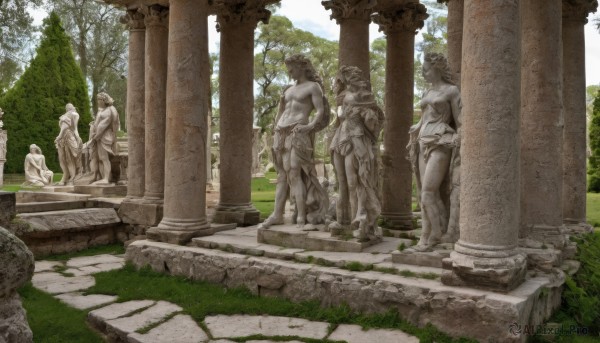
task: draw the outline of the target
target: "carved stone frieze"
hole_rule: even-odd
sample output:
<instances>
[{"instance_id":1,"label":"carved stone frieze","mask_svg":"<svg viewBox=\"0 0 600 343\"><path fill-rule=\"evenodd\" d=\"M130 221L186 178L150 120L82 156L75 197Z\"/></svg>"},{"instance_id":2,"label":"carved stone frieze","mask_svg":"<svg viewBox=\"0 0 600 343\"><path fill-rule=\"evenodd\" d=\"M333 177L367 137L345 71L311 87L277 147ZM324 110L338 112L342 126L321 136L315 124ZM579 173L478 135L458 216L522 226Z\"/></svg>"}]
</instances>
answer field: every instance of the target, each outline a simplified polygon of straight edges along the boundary
<instances>
[{"instance_id":1,"label":"carved stone frieze","mask_svg":"<svg viewBox=\"0 0 600 343\"><path fill-rule=\"evenodd\" d=\"M372 15L372 20L380 26L379 31L383 31L387 34L391 32L408 31L415 33L424 26L424 22L428 17L426 6L417 2L411 2L392 7L391 7L380 10Z\"/></svg>"}]
</instances>

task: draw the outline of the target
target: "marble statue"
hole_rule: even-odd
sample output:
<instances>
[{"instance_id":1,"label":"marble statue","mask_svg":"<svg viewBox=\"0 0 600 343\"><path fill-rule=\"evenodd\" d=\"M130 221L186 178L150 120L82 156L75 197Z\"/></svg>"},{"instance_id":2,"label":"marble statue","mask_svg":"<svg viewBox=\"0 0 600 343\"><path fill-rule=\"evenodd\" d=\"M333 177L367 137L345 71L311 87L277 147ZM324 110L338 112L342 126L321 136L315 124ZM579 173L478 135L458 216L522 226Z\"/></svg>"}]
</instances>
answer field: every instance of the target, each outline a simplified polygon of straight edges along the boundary
<instances>
[{"instance_id":1,"label":"marble statue","mask_svg":"<svg viewBox=\"0 0 600 343\"><path fill-rule=\"evenodd\" d=\"M339 196L336 206L336 222L330 223L329 228L341 228L349 225L353 228L359 230L359 240L365 240L374 239L377 235L377 220L381 210L379 195L379 182L378 167L379 147L377 142L384 123L384 113L376 104L368 82L359 68L352 66L342 66L338 74L334 88L336 92L338 107L335 133L330 145L330 150L339 186Z\"/></svg>"},{"instance_id":2,"label":"marble statue","mask_svg":"<svg viewBox=\"0 0 600 343\"><path fill-rule=\"evenodd\" d=\"M4 125L2 120L1 120L4 114L4 113L0 107L0 131L3 127L3 125Z\"/></svg>"},{"instance_id":3,"label":"marble statue","mask_svg":"<svg viewBox=\"0 0 600 343\"><path fill-rule=\"evenodd\" d=\"M66 113L60 116L59 121L60 131L54 142L58 152L60 165L64 175L57 185L72 185L76 176L82 173L82 164L81 160L82 148L82 141L79 136L77 127L79 119L79 115L73 105L70 103L66 105Z\"/></svg>"},{"instance_id":4,"label":"marble statue","mask_svg":"<svg viewBox=\"0 0 600 343\"><path fill-rule=\"evenodd\" d=\"M24 164L25 176L26 181L23 184L24 188L30 186L41 187L52 184L53 172L48 169L45 162L45 158L40 148L35 144L30 144L30 153L26 155Z\"/></svg>"},{"instance_id":5,"label":"marble statue","mask_svg":"<svg viewBox=\"0 0 600 343\"><path fill-rule=\"evenodd\" d=\"M297 54L287 58L285 62L290 76L296 83L285 88L281 98L273 132L273 143L272 150L274 162L278 175L277 180L275 206L274 212L262 223L262 228L268 228L272 225L283 224L285 204L288 197L295 207L294 220L298 227L307 230L312 229L312 225L324 223L329 203L327 191L319 184L313 158L315 133L327 127L329 119L329 106L323 91L322 82L311 63L305 56ZM314 109L316 113L311 120L310 114Z\"/></svg>"},{"instance_id":6,"label":"marble statue","mask_svg":"<svg viewBox=\"0 0 600 343\"><path fill-rule=\"evenodd\" d=\"M422 115L418 123L410 128L409 156L417 181L420 196L419 200L422 212L422 233L417 248L426 249L442 242L455 243L458 239L459 230L458 226L459 204L460 170L461 110L461 98L459 89L453 82L447 60L442 54L430 53L425 56L423 67L423 78L432 85L425 93L420 103Z\"/></svg>"},{"instance_id":7,"label":"marble statue","mask_svg":"<svg viewBox=\"0 0 600 343\"><path fill-rule=\"evenodd\" d=\"M83 150L87 153L83 154L89 159L84 164L89 165L89 173L74 183L92 184L95 185L108 185L111 171L110 155L117 155L117 132L119 129L119 117L116 109L113 105L113 99L107 94L103 92L97 95L97 99L98 111L94 121L90 125L89 141L83 145Z\"/></svg>"}]
</instances>

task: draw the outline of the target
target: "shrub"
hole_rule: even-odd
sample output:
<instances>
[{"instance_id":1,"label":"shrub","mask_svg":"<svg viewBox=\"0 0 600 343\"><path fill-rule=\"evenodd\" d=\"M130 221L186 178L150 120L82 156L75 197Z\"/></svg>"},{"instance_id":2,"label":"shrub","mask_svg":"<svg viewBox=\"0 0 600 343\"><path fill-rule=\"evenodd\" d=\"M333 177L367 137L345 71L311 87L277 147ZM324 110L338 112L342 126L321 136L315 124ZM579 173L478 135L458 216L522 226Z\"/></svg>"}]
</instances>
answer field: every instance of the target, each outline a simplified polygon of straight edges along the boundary
<instances>
[{"instance_id":1,"label":"shrub","mask_svg":"<svg viewBox=\"0 0 600 343\"><path fill-rule=\"evenodd\" d=\"M588 173L590 177L589 179L588 192L600 193L600 91L599 91L594 101L592 119L590 124L589 133L591 153L589 160L589 164Z\"/></svg>"}]
</instances>

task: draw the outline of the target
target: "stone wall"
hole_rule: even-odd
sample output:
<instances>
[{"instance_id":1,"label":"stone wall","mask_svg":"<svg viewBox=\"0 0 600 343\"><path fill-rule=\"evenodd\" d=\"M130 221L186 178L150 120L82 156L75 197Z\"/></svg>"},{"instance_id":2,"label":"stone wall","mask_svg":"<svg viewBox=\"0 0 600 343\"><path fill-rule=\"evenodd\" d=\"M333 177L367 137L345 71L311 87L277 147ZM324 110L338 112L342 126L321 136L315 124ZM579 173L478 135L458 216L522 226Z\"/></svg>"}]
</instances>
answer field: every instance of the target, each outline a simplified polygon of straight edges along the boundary
<instances>
[{"instance_id":1,"label":"stone wall","mask_svg":"<svg viewBox=\"0 0 600 343\"><path fill-rule=\"evenodd\" d=\"M372 271L364 272L354 272L342 269L276 260L263 257L252 257L226 252L147 241L137 241L128 246L126 259L138 267L149 266L154 270L192 279L206 281L230 287L246 287L255 294L280 297L296 301L318 300L324 306L348 304L353 310L365 313L384 313L390 310L398 311L401 317L421 327L429 323L452 336L468 336L483 342L526 342L526 336L519 334L514 334L509 331L510 324L529 325L542 324L560 304L561 283L551 284L549 279L544 277L531 278L515 290L505 294L460 287L445 286L438 280L412 278Z\"/></svg>"},{"instance_id":2,"label":"stone wall","mask_svg":"<svg viewBox=\"0 0 600 343\"><path fill-rule=\"evenodd\" d=\"M16 200L15 193L9 192L4 192L0 191L0 226L8 227L12 219L16 214L16 204L15 206Z\"/></svg>"}]
</instances>

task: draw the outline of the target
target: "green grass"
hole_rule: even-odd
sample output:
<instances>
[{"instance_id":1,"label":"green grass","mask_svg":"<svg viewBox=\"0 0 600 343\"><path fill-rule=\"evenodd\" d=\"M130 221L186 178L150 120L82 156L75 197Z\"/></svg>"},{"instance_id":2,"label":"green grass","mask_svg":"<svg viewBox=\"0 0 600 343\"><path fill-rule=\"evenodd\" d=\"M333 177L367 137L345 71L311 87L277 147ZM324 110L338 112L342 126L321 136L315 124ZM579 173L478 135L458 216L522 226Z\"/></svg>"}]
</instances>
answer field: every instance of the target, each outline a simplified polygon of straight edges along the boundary
<instances>
[{"instance_id":1,"label":"green grass","mask_svg":"<svg viewBox=\"0 0 600 343\"><path fill-rule=\"evenodd\" d=\"M0 187L1 191L13 192L17 192L21 190L35 190L35 188L24 188L20 185L25 181L25 176L22 174L8 174L4 176L4 183L2 187ZM53 178L53 182L59 182L64 174L60 173L54 173Z\"/></svg>"},{"instance_id":2,"label":"green grass","mask_svg":"<svg viewBox=\"0 0 600 343\"><path fill-rule=\"evenodd\" d=\"M75 257L90 256L98 255L103 254L125 254L125 247L121 244L111 244L109 245L105 245L93 247L85 250L64 254L47 256L40 259L46 260L55 261L65 261Z\"/></svg>"},{"instance_id":3,"label":"green grass","mask_svg":"<svg viewBox=\"0 0 600 343\"><path fill-rule=\"evenodd\" d=\"M589 224L595 227L600 227L600 193L587 193L587 220Z\"/></svg>"},{"instance_id":4,"label":"green grass","mask_svg":"<svg viewBox=\"0 0 600 343\"><path fill-rule=\"evenodd\" d=\"M49 294L36 289L29 283L19 290L22 299L23 305L27 312L28 321L34 335L34 342L39 343L62 343L66 342L73 343L102 343L103 341L98 334L93 331L87 326L86 321L87 312L74 309L64 304Z\"/></svg>"},{"instance_id":5,"label":"green grass","mask_svg":"<svg viewBox=\"0 0 600 343\"><path fill-rule=\"evenodd\" d=\"M357 324L367 328L390 328L399 329L409 334L419 337L423 343L430 342L475 342L467 339L453 339L429 325L423 328L418 328L401 319L398 313L391 311L385 314L373 315L366 315L355 313L347 306L323 308L316 301L296 303L279 298L261 297L251 294L249 290L241 288L227 289L220 286L202 282L193 281L180 277L176 277L154 272L147 267L137 271L132 265L127 265L124 269L95 274L96 285L87 291L90 293L110 294L118 296L118 301L125 301L142 299L165 300L179 305L198 322L202 321L207 316L221 314L226 315L241 314L298 317L318 321L326 321L334 325L345 323L350 324Z\"/></svg>"},{"instance_id":6,"label":"green grass","mask_svg":"<svg viewBox=\"0 0 600 343\"><path fill-rule=\"evenodd\" d=\"M266 173L264 178L252 178L252 188L251 200L256 209L260 211L260 215L261 219L265 219L272 213L274 208L275 194L276 185L270 183L269 179L274 179L277 177L277 173L270 172Z\"/></svg>"}]
</instances>

